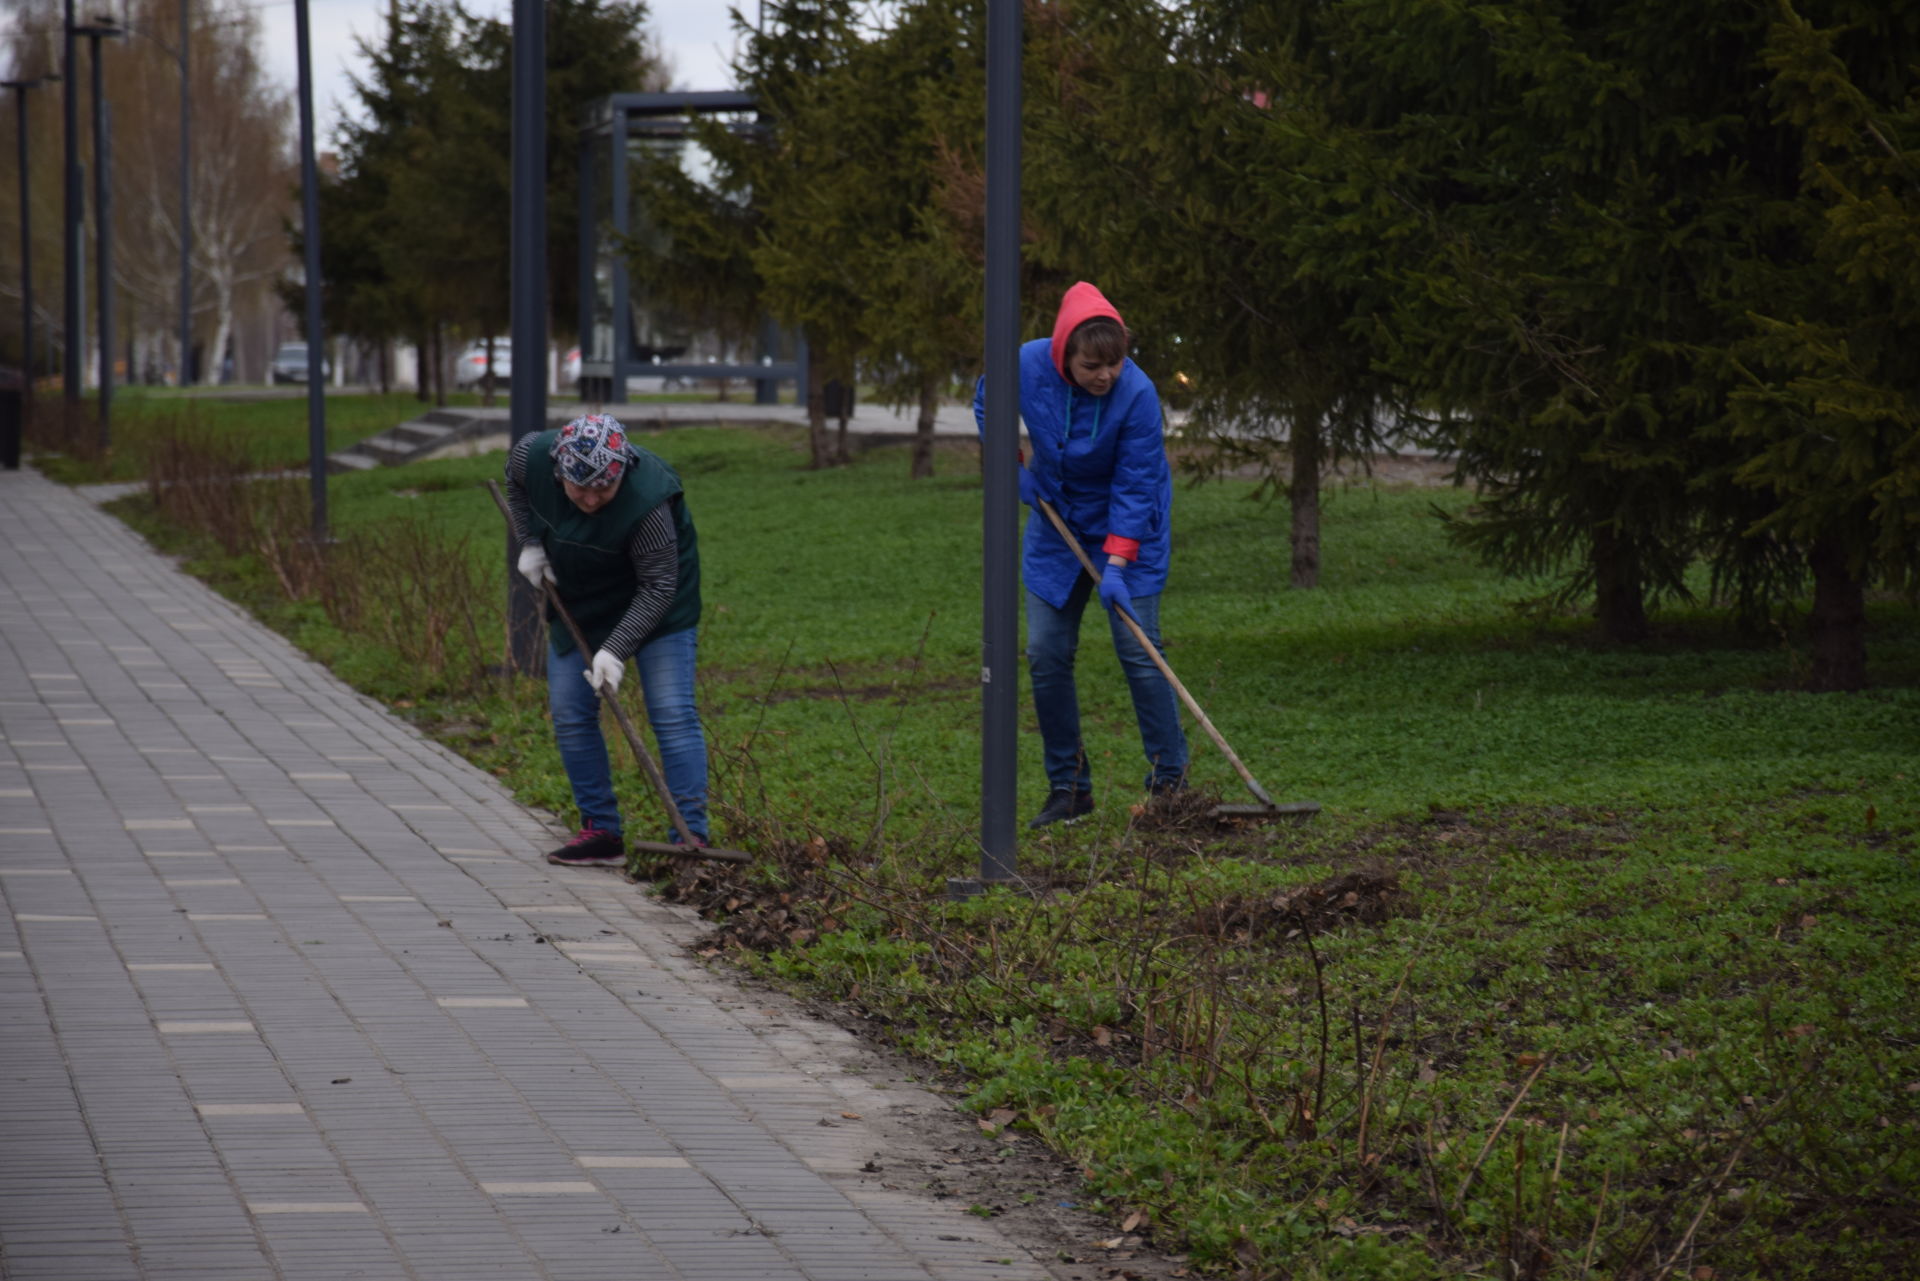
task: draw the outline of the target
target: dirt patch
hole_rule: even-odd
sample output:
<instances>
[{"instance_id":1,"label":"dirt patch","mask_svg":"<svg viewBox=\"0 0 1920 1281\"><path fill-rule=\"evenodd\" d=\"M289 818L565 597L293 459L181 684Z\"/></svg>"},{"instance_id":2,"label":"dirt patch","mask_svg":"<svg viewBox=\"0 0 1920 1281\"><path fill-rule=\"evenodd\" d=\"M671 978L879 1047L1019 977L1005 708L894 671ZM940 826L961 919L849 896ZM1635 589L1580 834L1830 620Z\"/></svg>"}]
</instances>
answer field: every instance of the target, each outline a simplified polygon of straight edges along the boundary
<instances>
[{"instance_id":1,"label":"dirt patch","mask_svg":"<svg viewBox=\"0 0 1920 1281\"><path fill-rule=\"evenodd\" d=\"M818 835L804 840L758 840L753 871L734 864L660 856L635 868L637 877L653 882L654 893L664 900L690 907L715 924L711 946L737 946L762 954L785 946L801 946L839 927L835 892L825 873L830 863L849 857L851 850Z\"/></svg>"},{"instance_id":2,"label":"dirt patch","mask_svg":"<svg viewBox=\"0 0 1920 1281\"><path fill-rule=\"evenodd\" d=\"M1391 870L1377 869L1343 874L1310 884L1293 887L1268 897L1233 896L1208 905L1195 914L1188 927L1197 935L1211 940L1281 942L1303 933L1319 934L1354 924L1378 926L1397 916L1418 916L1418 907Z\"/></svg>"}]
</instances>

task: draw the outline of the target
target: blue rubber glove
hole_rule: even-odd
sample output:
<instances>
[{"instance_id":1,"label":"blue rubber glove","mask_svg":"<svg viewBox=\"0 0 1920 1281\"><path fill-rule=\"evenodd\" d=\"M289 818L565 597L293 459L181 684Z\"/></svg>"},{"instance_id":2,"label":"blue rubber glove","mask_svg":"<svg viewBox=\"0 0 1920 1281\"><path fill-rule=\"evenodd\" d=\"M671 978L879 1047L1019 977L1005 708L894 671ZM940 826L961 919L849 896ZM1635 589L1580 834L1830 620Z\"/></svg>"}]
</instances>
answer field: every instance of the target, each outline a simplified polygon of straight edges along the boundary
<instances>
[{"instance_id":1,"label":"blue rubber glove","mask_svg":"<svg viewBox=\"0 0 1920 1281\"><path fill-rule=\"evenodd\" d=\"M1126 585L1123 566L1109 563L1104 570L1098 588L1101 605L1110 610L1120 608L1131 614L1132 610L1131 597Z\"/></svg>"}]
</instances>

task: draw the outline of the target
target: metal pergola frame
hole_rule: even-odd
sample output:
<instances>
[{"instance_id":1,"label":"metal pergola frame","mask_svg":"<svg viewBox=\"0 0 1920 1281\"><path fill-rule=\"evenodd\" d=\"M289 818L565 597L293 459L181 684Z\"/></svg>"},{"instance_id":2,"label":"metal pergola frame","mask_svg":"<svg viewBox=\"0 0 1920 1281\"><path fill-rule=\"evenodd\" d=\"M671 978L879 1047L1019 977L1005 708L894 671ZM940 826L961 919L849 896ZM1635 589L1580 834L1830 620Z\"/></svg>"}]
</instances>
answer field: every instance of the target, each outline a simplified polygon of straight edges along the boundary
<instances>
[{"instance_id":1,"label":"metal pergola frame","mask_svg":"<svg viewBox=\"0 0 1920 1281\"><path fill-rule=\"evenodd\" d=\"M623 256L611 254L611 351L607 358L589 350L595 346L596 274L603 239L595 208L603 173L610 180L611 232L623 238L631 232L629 142L633 136L682 137L691 118L703 115L756 110L755 96L739 90L613 94L590 107L579 134L579 320L582 354L580 388L583 401L627 404L627 378L634 376L695 379L743 379L755 382L757 403L777 403L779 383L791 380L804 390L807 358L804 338L796 337L794 358L783 361L771 359L780 335L771 318L763 318L759 328L760 362L752 363L659 362L639 359L633 343L630 277Z\"/></svg>"}]
</instances>

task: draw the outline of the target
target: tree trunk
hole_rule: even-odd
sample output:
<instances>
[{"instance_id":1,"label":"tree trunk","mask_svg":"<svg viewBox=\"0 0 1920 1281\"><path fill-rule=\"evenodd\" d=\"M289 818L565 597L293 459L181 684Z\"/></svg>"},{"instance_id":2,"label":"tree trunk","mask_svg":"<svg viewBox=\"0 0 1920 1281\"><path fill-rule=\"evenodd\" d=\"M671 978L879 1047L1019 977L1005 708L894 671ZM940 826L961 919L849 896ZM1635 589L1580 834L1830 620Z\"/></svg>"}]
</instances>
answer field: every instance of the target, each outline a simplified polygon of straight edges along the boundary
<instances>
[{"instance_id":1,"label":"tree trunk","mask_svg":"<svg viewBox=\"0 0 1920 1281\"><path fill-rule=\"evenodd\" d=\"M809 429L810 465L814 470L832 466L831 445L827 430L824 400L824 378L823 359L819 345L809 342L806 375L806 403Z\"/></svg>"},{"instance_id":2,"label":"tree trunk","mask_svg":"<svg viewBox=\"0 0 1920 1281\"><path fill-rule=\"evenodd\" d=\"M1289 488L1291 512L1291 587L1303 589L1317 587L1320 568L1320 486L1324 446L1318 422L1302 422L1297 419L1290 427L1291 474Z\"/></svg>"},{"instance_id":3,"label":"tree trunk","mask_svg":"<svg viewBox=\"0 0 1920 1281\"><path fill-rule=\"evenodd\" d=\"M378 343L378 374L380 390L383 396L391 395L392 389L391 385L392 369L391 359L392 355L392 345L390 341L383 339Z\"/></svg>"},{"instance_id":4,"label":"tree trunk","mask_svg":"<svg viewBox=\"0 0 1920 1281\"><path fill-rule=\"evenodd\" d=\"M1628 645L1644 642L1650 634L1637 551L1630 540L1621 538L1613 527L1605 525L1594 528L1591 545L1592 566L1595 586L1595 614L1603 639L1611 644Z\"/></svg>"},{"instance_id":5,"label":"tree trunk","mask_svg":"<svg viewBox=\"0 0 1920 1281\"><path fill-rule=\"evenodd\" d=\"M1814 599L1809 622L1813 652L1810 689L1829 692L1861 690L1866 682L1864 582L1852 570L1840 541L1829 536L1816 540L1807 557L1814 579Z\"/></svg>"},{"instance_id":6,"label":"tree trunk","mask_svg":"<svg viewBox=\"0 0 1920 1281\"><path fill-rule=\"evenodd\" d=\"M938 383L931 373L923 373L920 386L919 410L909 476L914 479L929 478L934 475L934 457L935 427L938 404Z\"/></svg>"},{"instance_id":7,"label":"tree trunk","mask_svg":"<svg viewBox=\"0 0 1920 1281\"><path fill-rule=\"evenodd\" d=\"M495 368L495 339L490 334L485 341L486 364L482 380L482 406L492 408L495 404L496 385Z\"/></svg>"},{"instance_id":8,"label":"tree trunk","mask_svg":"<svg viewBox=\"0 0 1920 1281\"><path fill-rule=\"evenodd\" d=\"M208 347L201 380L202 384L209 386L217 385L223 375L226 351L231 336L233 315L232 289L224 279L218 282L216 289L216 326L213 340Z\"/></svg>"},{"instance_id":9,"label":"tree trunk","mask_svg":"<svg viewBox=\"0 0 1920 1281\"><path fill-rule=\"evenodd\" d=\"M416 369L416 397L423 404L431 402L432 393L430 371L432 346L431 331L429 330L415 335Z\"/></svg>"},{"instance_id":10,"label":"tree trunk","mask_svg":"<svg viewBox=\"0 0 1920 1281\"><path fill-rule=\"evenodd\" d=\"M444 408L447 403L447 396L444 363L444 326L436 320L431 328L433 352L432 370L431 374L434 391L434 404L436 408Z\"/></svg>"}]
</instances>

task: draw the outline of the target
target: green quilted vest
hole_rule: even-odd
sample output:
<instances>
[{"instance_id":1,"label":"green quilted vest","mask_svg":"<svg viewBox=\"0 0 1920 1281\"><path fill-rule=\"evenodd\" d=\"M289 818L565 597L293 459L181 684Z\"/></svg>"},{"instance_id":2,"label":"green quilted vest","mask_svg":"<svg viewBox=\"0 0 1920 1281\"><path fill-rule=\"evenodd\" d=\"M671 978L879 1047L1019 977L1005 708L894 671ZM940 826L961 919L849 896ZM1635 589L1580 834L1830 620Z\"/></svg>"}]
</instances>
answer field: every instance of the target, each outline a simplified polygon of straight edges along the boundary
<instances>
[{"instance_id":1,"label":"green quilted vest","mask_svg":"<svg viewBox=\"0 0 1920 1281\"><path fill-rule=\"evenodd\" d=\"M557 579L560 597L592 648L597 651L625 613L638 586L627 550L637 526L661 503L670 501L678 547L677 592L666 613L642 642L698 625L701 610L700 577L697 537L677 472L646 450L634 446L633 459L612 501L593 514L582 513L567 497L548 454L559 431L548 431L535 437L528 453L526 487L534 517L534 533L541 539ZM550 634L556 654L567 654L575 648L562 620L550 619Z\"/></svg>"}]
</instances>

